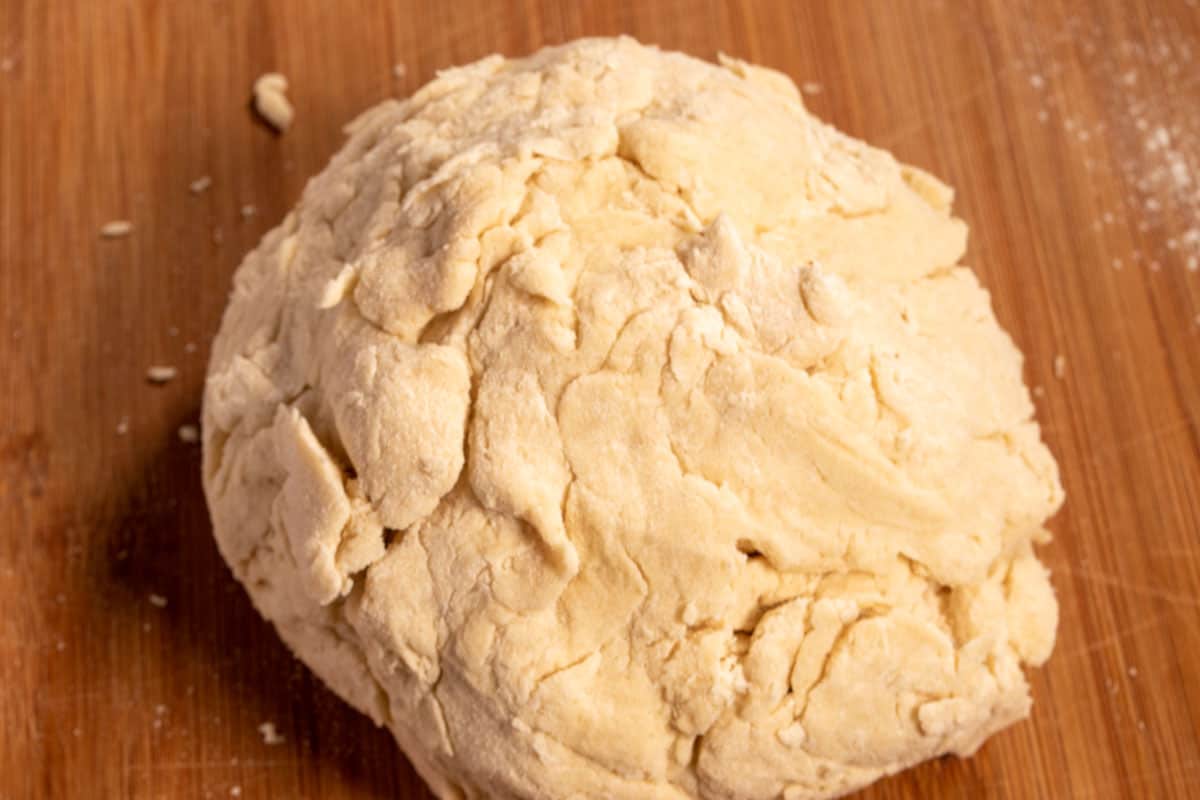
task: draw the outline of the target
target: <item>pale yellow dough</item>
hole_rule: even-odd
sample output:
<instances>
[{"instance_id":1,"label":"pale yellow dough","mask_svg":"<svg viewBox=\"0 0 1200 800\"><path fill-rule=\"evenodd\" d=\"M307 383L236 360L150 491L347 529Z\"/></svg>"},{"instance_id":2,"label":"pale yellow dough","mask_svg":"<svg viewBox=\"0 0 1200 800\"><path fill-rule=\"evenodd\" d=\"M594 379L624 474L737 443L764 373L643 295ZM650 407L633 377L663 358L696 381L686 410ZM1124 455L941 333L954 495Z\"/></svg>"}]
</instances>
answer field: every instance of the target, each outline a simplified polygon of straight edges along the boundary
<instances>
[{"instance_id":1,"label":"pale yellow dough","mask_svg":"<svg viewBox=\"0 0 1200 800\"><path fill-rule=\"evenodd\" d=\"M1054 460L1040 441L1017 350L995 321L986 292L960 261L967 236L946 185L814 119L787 77L728 58L718 66L622 40L588 39L511 61L496 56L441 74L407 101L382 103L349 126L349 142L308 186L297 208L242 263L210 365L203 412L204 482L222 555L293 650L348 701L391 730L420 772L443 798L820 798L837 796L941 752L968 754L1031 707L1022 664L1042 664L1053 647L1058 612L1046 572L1031 550L1063 497Z\"/></svg>"}]
</instances>

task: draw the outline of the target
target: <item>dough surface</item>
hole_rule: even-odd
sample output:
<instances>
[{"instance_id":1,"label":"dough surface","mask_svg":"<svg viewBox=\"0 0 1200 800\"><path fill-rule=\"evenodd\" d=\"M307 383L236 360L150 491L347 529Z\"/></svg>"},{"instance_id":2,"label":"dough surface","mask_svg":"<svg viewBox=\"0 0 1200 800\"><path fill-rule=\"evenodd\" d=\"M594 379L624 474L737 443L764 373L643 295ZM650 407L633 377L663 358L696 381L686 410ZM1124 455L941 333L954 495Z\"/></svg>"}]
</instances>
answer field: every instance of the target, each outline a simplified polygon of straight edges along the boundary
<instances>
[{"instance_id":1,"label":"dough surface","mask_svg":"<svg viewBox=\"0 0 1200 800\"><path fill-rule=\"evenodd\" d=\"M286 219L242 263L214 349L203 403L204 482L220 552L287 644L345 699L388 728L442 798L821 798L841 795L938 753L970 754L992 733L1029 713L1024 665L1041 665L1053 647L1058 612L1046 571L1032 552L1063 497L1054 460L1040 440L1017 349L995 320L987 293L962 265L967 227L952 216L948 186L814 119L787 77L728 58L715 65L622 39L589 39L518 60L495 57L443 73L409 99L372 108L348 127L349 139Z\"/></svg>"}]
</instances>

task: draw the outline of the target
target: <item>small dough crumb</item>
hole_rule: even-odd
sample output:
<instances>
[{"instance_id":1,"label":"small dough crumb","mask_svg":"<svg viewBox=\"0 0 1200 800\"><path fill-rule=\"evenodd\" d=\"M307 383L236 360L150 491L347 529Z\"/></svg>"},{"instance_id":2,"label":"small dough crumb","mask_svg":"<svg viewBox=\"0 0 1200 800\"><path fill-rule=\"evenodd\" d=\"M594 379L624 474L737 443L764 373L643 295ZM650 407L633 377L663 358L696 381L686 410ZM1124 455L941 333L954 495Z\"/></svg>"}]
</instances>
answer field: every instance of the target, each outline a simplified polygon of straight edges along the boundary
<instances>
[{"instance_id":1,"label":"small dough crumb","mask_svg":"<svg viewBox=\"0 0 1200 800\"><path fill-rule=\"evenodd\" d=\"M1060 354L1055 356L1053 363L1053 369L1055 377L1060 380L1065 378L1067 367L1067 360L1065 355Z\"/></svg>"},{"instance_id":2,"label":"small dough crumb","mask_svg":"<svg viewBox=\"0 0 1200 800\"><path fill-rule=\"evenodd\" d=\"M190 191L195 194L200 194L206 191L212 186L212 180L210 176L205 175L191 182L189 186Z\"/></svg>"},{"instance_id":3,"label":"small dough crumb","mask_svg":"<svg viewBox=\"0 0 1200 800\"><path fill-rule=\"evenodd\" d=\"M255 216L257 212L256 206L252 204L244 204L240 210L241 216L244 218L249 218Z\"/></svg>"},{"instance_id":4,"label":"small dough crumb","mask_svg":"<svg viewBox=\"0 0 1200 800\"><path fill-rule=\"evenodd\" d=\"M178 374L178 370L176 367L167 365L153 365L147 369L146 374L147 380L153 383L160 384L164 384L176 378Z\"/></svg>"},{"instance_id":5,"label":"small dough crumb","mask_svg":"<svg viewBox=\"0 0 1200 800\"><path fill-rule=\"evenodd\" d=\"M281 134L292 124L294 117L294 109L286 95L288 84L287 79L279 73L268 73L261 76L255 81L253 89L254 106L259 115Z\"/></svg>"},{"instance_id":6,"label":"small dough crumb","mask_svg":"<svg viewBox=\"0 0 1200 800\"><path fill-rule=\"evenodd\" d=\"M132 222L128 220L115 220L107 223L101 227L100 231L101 237L112 239L126 237L133 231L134 227Z\"/></svg>"},{"instance_id":7,"label":"small dough crumb","mask_svg":"<svg viewBox=\"0 0 1200 800\"><path fill-rule=\"evenodd\" d=\"M185 443L197 443L200 439L199 427L194 424L185 424L180 426L177 432L179 440Z\"/></svg>"},{"instance_id":8,"label":"small dough crumb","mask_svg":"<svg viewBox=\"0 0 1200 800\"><path fill-rule=\"evenodd\" d=\"M157 608L164 608L168 605L168 601L165 596L155 593L151 593L148 597L149 603Z\"/></svg>"},{"instance_id":9,"label":"small dough crumb","mask_svg":"<svg viewBox=\"0 0 1200 800\"><path fill-rule=\"evenodd\" d=\"M267 745L278 745L285 741L284 737L278 732L274 723L270 721L266 721L257 726L262 738L263 743Z\"/></svg>"}]
</instances>

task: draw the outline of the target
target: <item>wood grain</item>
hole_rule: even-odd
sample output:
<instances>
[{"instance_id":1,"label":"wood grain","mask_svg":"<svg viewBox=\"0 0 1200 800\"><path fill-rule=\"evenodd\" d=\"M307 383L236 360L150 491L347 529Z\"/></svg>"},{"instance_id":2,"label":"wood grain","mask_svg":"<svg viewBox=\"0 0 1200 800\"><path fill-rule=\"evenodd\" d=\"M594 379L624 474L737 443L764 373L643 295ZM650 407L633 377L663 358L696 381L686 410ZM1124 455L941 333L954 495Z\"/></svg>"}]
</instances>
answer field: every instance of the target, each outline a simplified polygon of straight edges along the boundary
<instances>
[{"instance_id":1,"label":"wood grain","mask_svg":"<svg viewBox=\"0 0 1200 800\"><path fill-rule=\"evenodd\" d=\"M240 256L281 217L341 142L340 125L380 98L410 93L439 69L497 51L515 55L581 35L620 33L710 58L719 50L778 68L808 86L808 103L824 118L948 179L959 189L957 210L972 226L970 261L992 292L997 312L1024 351L1046 438L1061 462L1069 499L1046 550L1062 605L1060 641L1049 667L1034 674L1034 717L995 738L972 760L943 759L878 784L863 797L1178 798L1200 795L1200 275L1200 10L1194 0L843 2L328 2L321 0L0 2L0 609L0 797L427 797L389 737L335 699L296 662L253 611L216 554L200 493L198 447L177 440L178 426L195 421L209 344ZM255 121L247 106L252 79L270 69L289 75L298 121L282 138ZM160 388L147 384L143 372L154 362L178 366L181 377ZM101 240L100 225L120 217L136 224L127 239ZM273 721L286 741L268 746L256 728ZM206 174L210 190L192 195L187 185Z\"/></svg>"}]
</instances>

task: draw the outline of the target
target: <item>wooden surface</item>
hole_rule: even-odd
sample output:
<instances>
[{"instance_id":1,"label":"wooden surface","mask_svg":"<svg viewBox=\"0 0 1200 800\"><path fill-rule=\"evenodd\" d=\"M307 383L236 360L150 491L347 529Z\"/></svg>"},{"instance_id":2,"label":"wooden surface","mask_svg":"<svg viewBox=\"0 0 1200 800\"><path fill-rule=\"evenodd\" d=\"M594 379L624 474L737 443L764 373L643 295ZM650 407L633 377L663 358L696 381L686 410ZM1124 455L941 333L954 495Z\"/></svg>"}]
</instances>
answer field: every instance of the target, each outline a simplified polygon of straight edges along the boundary
<instances>
[{"instance_id":1,"label":"wooden surface","mask_svg":"<svg viewBox=\"0 0 1200 800\"><path fill-rule=\"evenodd\" d=\"M424 790L389 738L324 690L259 619L217 555L199 488L199 449L176 438L179 425L195 421L208 349L239 257L281 217L341 142L340 125L382 97L409 94L441 68L497 51L515 55L581 35L625 33L711 59L720 50L781 69L806 86L809 105L822 117L946 178L959 189L957 210L972 226L970 261L992 292L998 315L1023 349L1046 439L1061 462L1069 503L1052 524L1057 539L1045 549L1063 609L1058 647L1048 667L1033 674L1034 718L996 737L972 760L943 759L879 784L864 797L1161 798L1200 796L1200 232L1200 11L1195 0L755 3L649 2L445 2L0 0L0 798L426 797ZM290 76L297 123L281 138L255 122L247 106L252 79L275 68ZM144 370L157 362L178 366L180 377L162 388L147 384ZM116 217L136 224L128 239L101 240L97 230ZM257 726L272 721L286 741L265 745ZM208 174L209 191L193 195L188 183Z\"/></svg>"}]
</instances>

